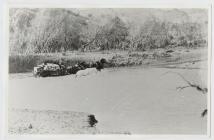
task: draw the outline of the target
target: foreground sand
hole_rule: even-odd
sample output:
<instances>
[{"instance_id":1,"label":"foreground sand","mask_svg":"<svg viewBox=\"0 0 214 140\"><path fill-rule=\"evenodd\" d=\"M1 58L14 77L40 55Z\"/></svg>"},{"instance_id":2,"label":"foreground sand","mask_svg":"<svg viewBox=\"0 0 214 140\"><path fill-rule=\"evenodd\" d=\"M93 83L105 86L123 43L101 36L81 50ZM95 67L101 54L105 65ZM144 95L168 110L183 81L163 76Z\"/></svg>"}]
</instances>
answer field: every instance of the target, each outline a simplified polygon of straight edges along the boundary
<instances>
[{"instance_id":1,"label":"foreground sand","mask_svg":"<svg viewBox=\"0 0 214 140\"><path fill-rule=\"evenodd\" d=\"M96 126L92 127L89 126L88 119L88 115L92 115L88 113L79 112L65 111L42 110L20 109L10 109L9 112L9 126L8 130L10 134L97 134L108 133L115 134L113 133L120 134L130 134L127 132L102 132L97 129Z\"/></svg>"},{"instance_id":2,"label":"foreground sand","mask_svg":"<svg viewBox=\"0 0 214 140\"><path fill-rule=\"evenodd\" d=\"M78 134L91 133L89 134L99 133L99 131L95 128L97 127L90 127L87 120L88 120L88 115L90 114L78 112L58 111L45 110L41 111L36 110L20 109L12 109L10 110L9 111L9 133L14 134L14 133L23 134L50 134L52 133L57 134L61 133Z\"/></svg>"}]
</instances>

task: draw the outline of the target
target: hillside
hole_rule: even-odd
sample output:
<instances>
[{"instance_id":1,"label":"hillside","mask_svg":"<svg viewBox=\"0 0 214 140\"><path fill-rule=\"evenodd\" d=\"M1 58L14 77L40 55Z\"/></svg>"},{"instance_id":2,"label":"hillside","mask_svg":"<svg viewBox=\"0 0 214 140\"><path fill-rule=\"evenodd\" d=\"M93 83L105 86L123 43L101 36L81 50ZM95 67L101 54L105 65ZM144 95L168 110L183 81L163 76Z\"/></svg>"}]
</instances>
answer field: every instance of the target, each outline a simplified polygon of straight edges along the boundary
<instances>
[{"instance_id":1,"label":"hillside","mask_svg":"<svg viewBox=\"0 0 214 140\"><path fill-rule=\"evenodd\" d=\"M206 9L154 9L144 8L128 9L130 8L116 9L105 8L99 9L16 9L11 8L10 11L10 36L9 41L10 53L23 53L21 54L38 53L63 52L76 50L83 51L106 50L114 49L127 50L140 50L179 46L190 47L198 47L207 45L207 29L208 17Z\"/></svg>"}]
</instances>

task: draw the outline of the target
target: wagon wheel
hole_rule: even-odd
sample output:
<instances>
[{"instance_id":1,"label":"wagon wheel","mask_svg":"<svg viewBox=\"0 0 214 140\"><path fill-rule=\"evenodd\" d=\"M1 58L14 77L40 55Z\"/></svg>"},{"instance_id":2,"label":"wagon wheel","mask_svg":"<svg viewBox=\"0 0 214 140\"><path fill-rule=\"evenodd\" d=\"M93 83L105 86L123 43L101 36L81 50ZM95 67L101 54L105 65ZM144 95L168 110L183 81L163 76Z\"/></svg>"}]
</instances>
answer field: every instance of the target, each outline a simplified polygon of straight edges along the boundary
<instances>
[{"instance_id":1,"label":"wagon wheel","mask_svg":"<svg viewBox=\"0 0 214 140\"><path fill-rule=\"evenodd\" d=\"M61 75L61 70L59 68L56 72L57 77L58 76Z\"/></svg>"}]
</instances>

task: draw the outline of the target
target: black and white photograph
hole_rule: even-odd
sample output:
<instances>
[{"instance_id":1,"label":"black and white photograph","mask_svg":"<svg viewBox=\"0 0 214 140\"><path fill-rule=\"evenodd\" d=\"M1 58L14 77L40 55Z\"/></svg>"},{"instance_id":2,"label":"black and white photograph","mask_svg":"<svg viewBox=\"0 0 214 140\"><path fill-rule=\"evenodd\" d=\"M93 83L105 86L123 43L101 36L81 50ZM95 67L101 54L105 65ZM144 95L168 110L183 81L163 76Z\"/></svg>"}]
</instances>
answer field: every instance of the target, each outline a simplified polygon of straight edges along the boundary
<instances>
[{"instance_id":1,"label":"black and white photograph","mask_svg":"<svg viewBox=\"0 0 214 140\"><path fill-rule=\"evenodd\" d=\"M97 135L109 134L120 135L207 135L209 131L209 94L210 90L209 75L209 26L209 8L100 8L50 8L10 7L8 15L8 71L7 116L7 134L12 135L44 135L48 134L55 135L78 135L82 134Z\"/></svg>"}]
</instances>

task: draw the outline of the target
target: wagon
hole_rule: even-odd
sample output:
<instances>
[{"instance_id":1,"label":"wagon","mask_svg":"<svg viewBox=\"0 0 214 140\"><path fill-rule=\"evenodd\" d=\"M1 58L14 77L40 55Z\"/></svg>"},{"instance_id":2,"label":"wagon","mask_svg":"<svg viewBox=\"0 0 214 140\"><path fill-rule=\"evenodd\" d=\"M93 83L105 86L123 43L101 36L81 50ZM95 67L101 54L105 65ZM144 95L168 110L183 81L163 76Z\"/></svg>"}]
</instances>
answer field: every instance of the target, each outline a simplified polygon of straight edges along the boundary
<instances>
[{"instance_id":1,"label":"wagon","mask_svg":"<svg viewBox=\"0 0 214 140\"><path fill-rule=\"evenodd\" d=\"M33 73L36 78L37 76L41 77L56 76L66 75L64 74L68 73L66 71L66 69L64 65L62 65L51 63L44 63L35 67L34 68Z\"/></svg>"}]
</instances>

